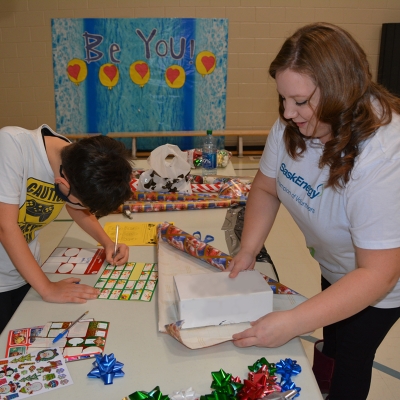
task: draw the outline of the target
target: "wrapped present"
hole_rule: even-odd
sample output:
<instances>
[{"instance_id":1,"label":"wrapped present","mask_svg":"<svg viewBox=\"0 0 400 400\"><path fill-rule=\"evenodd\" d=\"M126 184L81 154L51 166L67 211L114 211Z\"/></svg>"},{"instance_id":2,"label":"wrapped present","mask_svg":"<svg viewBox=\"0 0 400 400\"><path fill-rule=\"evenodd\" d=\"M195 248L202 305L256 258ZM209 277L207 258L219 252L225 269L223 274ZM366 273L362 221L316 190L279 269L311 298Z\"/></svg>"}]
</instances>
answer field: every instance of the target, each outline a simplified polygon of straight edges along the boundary
<instances>
[{"instance_id":1,"label":"wrapped present","mask_svg":"<svg viewBox=\"0 0 400 400\"><path fill-rule=\"evenodd\" d=\"M191 167L194 168L201 168L202 166L202 149L192 149L186 151L187 155L187 160ZM217 150L217 167L220 168L224 168L228 165L229 161L232 156L232 153L224 149L219 149L221 150Z\"/></svg>"}]
</instances>

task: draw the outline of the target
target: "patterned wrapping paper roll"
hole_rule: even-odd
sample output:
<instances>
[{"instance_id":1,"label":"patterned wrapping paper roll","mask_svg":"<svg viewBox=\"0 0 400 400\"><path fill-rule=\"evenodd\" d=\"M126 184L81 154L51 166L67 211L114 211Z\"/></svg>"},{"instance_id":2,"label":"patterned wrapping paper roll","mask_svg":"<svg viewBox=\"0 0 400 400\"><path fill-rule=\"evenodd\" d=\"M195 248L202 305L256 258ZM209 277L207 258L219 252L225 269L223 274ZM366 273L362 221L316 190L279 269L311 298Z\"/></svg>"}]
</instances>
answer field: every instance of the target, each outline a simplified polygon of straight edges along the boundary
<instances>
[{"instance_id":1,"label":"patterned wrapping paper roll","mask_svg":"<svg viewBox=\"0 0 400 400\"><path fill-rule=\"evenodd\" d=\"M219 175L203 177L200 175L193 174L189 176L191 187L193 193L218 193L228 186L236 186L236 194L240 189L242 195L249 191L254 177L226 176ZM130 185L132 192L138 191L139 179L144 170L133 170Z\"/></svg>"},{"instance_id":2,"label":"patterned wrapping paper roll","mask_svg":"<svg viewBox=\"0 0 400 400\"><path fill-rule=\"evenodd\" d=\"M211 265L223 271L228 267L229 263L232 259L232 257L228 255L208 244L197 239L192 235L185 232L179 228L166 222L158 226L159 234L159 238L166 242L175 248Z\"/></svg>"},{"instance_id":3,"label":"patterned wrapping paper roll","mask_svg":"<svg viewBox=\"0 0 400 400\"><path fill-rule=\"evenodd\" d=\"M193 174L191 174L190 177L192 183L207 184L222 184L234 179L250 187L255 177L251 176L241 176L213 175L209 175L205 176Z\"/></svg>"},{"instance_id":4,"label":"patterned wrapping paper roll","mask_svg":"<svg viewBox=\"0 0 400 400\"><path fill-rule=\"evenodd\" d=\"M133 213L148 212L173 211L195 210L210 209L229 208L233 204L237 203L242 205L245 204L245 200L239 199L220 199L216 200L208 200L186 201L128 201L124 203L119 212L123 212L127 210Z\"/></svg>"},{"instance_id":5,"label":"patterned wrapping paper roll","mask_svg":"<svg viewBox=\"0 0 400 400\"><path fill-rule=\"evenodd\" d=\"M219 196L216 194L191 194L191 195L183 193L174 193L148 192L136 191L132 193L131 200L142 201L190 201L219 199Z\"/></svg>"},{"instance_id":6,"label":"patterned wrapping paper roll","mask_svg":"<svg viewBox=\"0 0 400 400\"><path fill-rule=\"evenodd\" d=\"M222 186L222 183L214 184L203 184L191 183L191 188L193 192L198 193L218 193ZM132 178L130 182L130 187L132 191L133 192L138 191L139 179L135 178Z\"/></svg>"}]
</instances>

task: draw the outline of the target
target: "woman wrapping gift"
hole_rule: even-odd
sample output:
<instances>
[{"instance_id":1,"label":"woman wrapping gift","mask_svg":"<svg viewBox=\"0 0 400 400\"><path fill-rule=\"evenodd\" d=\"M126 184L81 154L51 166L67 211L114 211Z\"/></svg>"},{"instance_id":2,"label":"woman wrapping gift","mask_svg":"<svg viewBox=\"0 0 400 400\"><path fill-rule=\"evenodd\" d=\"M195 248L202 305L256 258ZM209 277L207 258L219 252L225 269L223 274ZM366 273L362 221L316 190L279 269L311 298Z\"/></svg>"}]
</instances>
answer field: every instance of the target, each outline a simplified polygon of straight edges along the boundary
<instances>
[{"instance_id":1,"label":"woman wrapping gift","mask_svg":"<svg viewBox=\"0 0 400 400\"><path fill-rule=\"evenodd\" d=\"M329 393L329 400L366 399L369 391L372 366L376 350L400 314L400 132L400 100L373 81L365 53L349 33L332 24L318 23L303 27L286 40L270 67L269 74L275 79L278 93L280 118L272 127L247 203L241 249L230 265L231 277L235 277L240 271L253 268L255 259L271 229L281 203L286 207L303 233L312 256L319 262L322 276L322 292L292 310L271 313L252 323L252 327L232 337L238 347L253 346L276 347L285 343L294 337L323 327L323 340L315 346L313 370L322 392Z\"/></svg>"}]
</instances>

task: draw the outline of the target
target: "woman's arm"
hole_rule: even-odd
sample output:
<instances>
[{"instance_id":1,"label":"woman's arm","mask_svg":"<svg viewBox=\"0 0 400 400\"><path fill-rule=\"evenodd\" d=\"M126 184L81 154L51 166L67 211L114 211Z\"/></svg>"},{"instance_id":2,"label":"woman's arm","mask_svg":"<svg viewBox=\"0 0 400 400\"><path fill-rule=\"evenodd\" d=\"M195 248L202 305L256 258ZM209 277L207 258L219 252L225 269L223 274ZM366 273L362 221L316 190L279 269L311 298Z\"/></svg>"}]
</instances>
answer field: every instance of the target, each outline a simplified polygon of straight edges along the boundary
<instances>
[{"instance_id":1,"label":"woman's arm","mask_svg":"<svg viewBox=\"0 0 400 400\"><path fill-rule=\"evenodd\" d=\"M347 318L372 305L378 300L392 290L400 278L400 248L381 250L369 250L356 248L357 269L346 275L327 289L291 310L287 311L270 313L253 323L251 328L233 336L234 344L240 347L252 346L275 347L282 345L294 337Z\"/></svg>"},{"instance_id":2,"label":"woman's arm","mask_svg":"<svg viewBox=\"0 0 400 400\"><path fill-rule=\"evenodd\" d=\"M98 294L98 290L92 287L85 285L76 285L81 279L71 278L56 282L51 282L44 273L33 256L20 228L17 223L18 219L19 206L16 204L9 204L0 202L0 240L15 267L22 276L41 296L45 301L62 303L69 302L84 303L89 299L97 298Z\"/></svg>"},{"instance_id":3,"label":"woman's arm","mask_svg":"<svg viewBox=\"0 0 400 400\"><path fill-rule=\"evenodd\" d=\"M114 247L115 243L111 240L104 230L95 216L86 209L78 209L70 207L67 203L66 209L74 221L87 233L102 245L106 252L106 261L111 264L121 265L127 262L129 257L129 247L122 243L118 243L116 256L114 253Z\"/></svg>"},{"instance_id":4,"label":"woman's arm","mask_svg":"<svg viewBox=\"0 0 400 400\"><path fill-rule=\"evenodd\" d=\"M280 204L276 191L276 180L265 175L258 171L252 185L246 207L244 225L239 253L234 258L227 269L231 272L230 277L235 278L241 270L254 268L255 258L261 249L271 229L276 217Z\"/></svg>"}]
</instances>

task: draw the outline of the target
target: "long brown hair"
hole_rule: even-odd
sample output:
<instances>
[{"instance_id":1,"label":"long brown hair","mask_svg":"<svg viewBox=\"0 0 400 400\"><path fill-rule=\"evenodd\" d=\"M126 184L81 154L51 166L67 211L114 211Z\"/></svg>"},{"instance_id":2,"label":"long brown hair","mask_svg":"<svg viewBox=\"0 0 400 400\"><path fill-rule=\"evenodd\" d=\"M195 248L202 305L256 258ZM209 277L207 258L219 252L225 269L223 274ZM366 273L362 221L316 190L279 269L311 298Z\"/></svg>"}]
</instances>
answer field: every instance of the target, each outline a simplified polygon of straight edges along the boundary
<instances>
[{"instance_id":1,"label":"long brown hair","mask_svg":"<svg viewBox=\"0 0 400 400\"><path fill-rule=\"evenodd\" d=\"M381 86L373 82L366 54L350 34L337 26L326 23L316 23L302 27L286 40L278 54L270 65L269 74L275 79L277 73L289 69L308 76L320 90L320 100L315 113L317 120L330 125L332 130L332 138L325 144L323 153L319 162L319 167L330 166L330 173L327 185L337 188L343 187L349 181L355 160L359 153L361 142L372 136L379 127L390 123L393 111L400 113L400 99L392 95ZM282 98L279 96L279 115L286 123L284 138L287 151L294 160L300 157L306 149L306 137L301 134L297 126L290 120L283 118L284 108ZM381 108L378 114L372 103L375 98Z\"/></svg>"}]
</instances>

